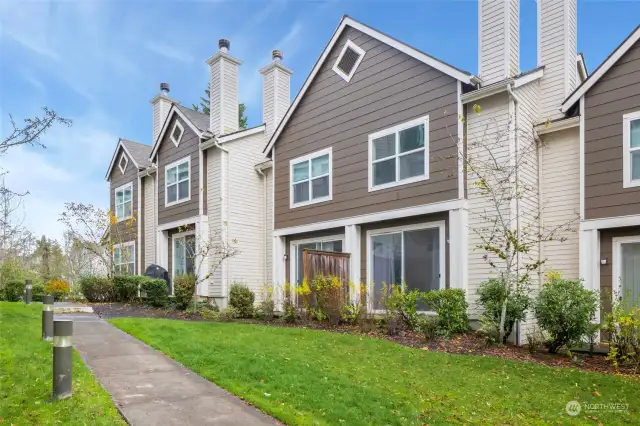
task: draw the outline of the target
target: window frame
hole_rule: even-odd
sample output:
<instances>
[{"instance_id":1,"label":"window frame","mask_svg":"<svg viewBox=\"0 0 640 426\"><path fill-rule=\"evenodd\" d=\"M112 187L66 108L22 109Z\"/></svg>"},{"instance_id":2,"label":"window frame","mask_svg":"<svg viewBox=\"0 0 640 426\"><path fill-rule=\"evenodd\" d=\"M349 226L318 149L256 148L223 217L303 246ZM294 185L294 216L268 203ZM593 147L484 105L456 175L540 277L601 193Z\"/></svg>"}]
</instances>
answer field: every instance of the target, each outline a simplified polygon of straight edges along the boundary
<instances>
[{"instance_id":1,"label":"window frame","mask_svg":"<svg viewBox=\"0 0 640 426\"><path fill-rule=\"evenodd\" d=\"M133 270L132 275L136 275L136 247L135 240L131 241L113 245L112 261L114 266L114 273L117 268L123 265L133 264ZM122 253L122 248L132 246L131 254L132 252L132 259L125 263L116 264L115 257L116 249L119 249ZM122 259L122 255L120 255L120 259ZM120 270L119 272L121 275L122 273Z\"/></svg>"},{"instance_id":2,"label":"window frame","mask_svg":"<svg viewBox=\"0 0 640 426\"><path fill-rule=\"evenodd\" d=\"M612 280L616 280L612 284L612 290L615 297L623 297L622 278L622 245L627 244L640 243L640 235L631 235L633 236L616 237L612 237Z\"/></svg>"},{"instance_id":3,"label":"window frame","mask_svg":"<svg viewBox=\"0 0 640 426\"><path fill-rule=\"evenodd\" d=\"M172 254L171 265L172 263L171 280L171 295L175 294L174 284L173 283L176 277L176 265L175 258L176 248L175 250L176 244L177 239L185 239L185 247L186 245L186 237L193 235L195 238L195 231L186 231L184 232L179 232L171 235ZM196 273L195 268L195 258L194 261L194 274ZM185 259L185 271L186 269L186 257ZM197 253L197 247L196 250Z\"/></svg>"},{"instance_id":4,"label":"window frame","mask_svg":"<svg viewBox=\"0 0 640 426\"><path fill-rule=\"evenodd\" d=\"M375 313L384 313L384 311L379 309L374 309L374 302L373 297L375 284L373 274L373 263L372 238L376 236L395 234L402 233L401 246L401 253L402 273L401 282L404 282L405 267L404 248L404 232L439 228L439 249L440 257L439 261L440 275L439 285L438 289L442 289L446 288L446 250L447 246L446 241L446 226L445 221L436 221L410 225L403 225L366 231L366 279L368 296L367 299L367 311ZM436 313L433 311L417 311L420 313L431 315Z\"/></svg>"},{"instance_id":5,"label":"window frame","mask_svg":"<svg viewBox=\"0 0 640 426\"><path fill-rule=\"evenodd\" d=\"M333 65L332 70L347 82L349 82L357 70L365 55L366 51L349 39L348 39L342 49L336 60ZM346 74L338 68L338 65L348 48L350 48L355 51L360 55L358 60L355 63L351 71L348 75Z\"/></svg>"},{"instance_id":6,"label":"window frame","mask_svg":"<svg viewBox=\"0 0 640 426\"><path fill-rule=\"evenodd\" d=\"M164 176L165 202L165 207L168 207L187 202L191 200L191 156L186 157L169 164L165 166ZM181 165L186 162L189 165L187 166L189 175L187 181L190 183L187 185L188 191L188 196L183 199L179 199L178 188L178 184L184 181L179 181L177 171L176 169L176 182L170 185L176 185L176 201L168 202L168 186L169 186L167 177L168 171Z\"/></svg>"},{"instance_id":7,"label":"window frame","mask_svg":"<svg viewBox=\"0 0 640 426\"><path fill-rule=\"evenodd\" d=\"M120 158L118 162L118 167L122 174L124 175L126 171L126 169L128 165L129 160L127 155L123 152L122 151ZM124 158L125 162L124 166L122 166L122 161Z\"/></svg>"},{"instance_id":8,"label":"window frame","mask_svg":"<svg viewBox=\"0 0 640 426\"><path fill-rule=\"evenodd\" d=\"M289 166L290 170L290 183L289 187L290 197L290 208L292 209L296 208L324 202L332 200L332 180L333 176L332 157L332 148L330 147L290 160ZM297 165L306 161L309 166L309 176L306 182L309 183L309 200L296 203L294 203L294 184L293 175L294 165ZM328 175L323 175L312 178L311 175L311 162L313 159L327 155L328 154L329 160L329 170ZM312 197L312 188L311 183L312 179L316 179L325 176L329 177L328 181L329 181L328 195L326 196L314 199Z\"/></svg>"},{"instance_id":9,"label":"window frame","mask_svg":"<svg viewBox=\"0 0 640 426\"><path fill-rule=\"evenodd\" d=\"M170 139L177 148L179 145L184 134L184 127L180 122L177 118L172 129L170 133ZM176 128L180 128L180 134L178 138L174 138L173 134L174 134Z\"/></svg>"},{"instance_id":10,"label":"window frame","mask_svg":"<svg viewBox=\"0 0 640 426\"><path fill-rule=\"evenodd\" d=\"M117 223L133 218L133 197L134 193L133 188L133 180L120 186L114 189L114 215L115 213ZM131 207L131 214L122 218L118 218L117 213L117 193L121 191L123 192L123 199L124 201L124 192L127 187L131 187L131 201L130 199ZM127 203L123 202L123 206ZM124 206L123 211L124 213Z\"/></svg>"},{"instance_id":11,"label":"window frame","mask_svg":"<svg viewBox=\"0 0 640 426\"><path fill-rule=\"evenodd\" d=\"M408 184L423 181L429 179L430 146L429 129L429 114L394 126L368 135L368 190L371 192ZM399 171L400 173L399 161L400 157L421 151L424 150L424 175L421 175L403 179L399 179ZM402 153L399 152L399 132L409 128L419 126L420 124L424 125L425 142L423 147L412 150ZM394 158L396 162L396 181L378 185L374 185L373 166L375 162L387 161L391 158ZM395 154L378 160L373 160L373 141L381 137L390 135L395 133Z\"/></svg>"},{"instance_id":12,"label":"window frame","mask_svg":"<svg viewBox=\"0 0 640 426\"><path fill-rule=\"evenodd\" d=\"M631 122L633 121L640 120L640 111L634 111L636 112L628 113L623 115L623 187L626 188L636 187L640 186L640 179L633 180L632 178L631 151L640 151L640 147L632 148L631 145Z\"/></svg>"}]
</instances>

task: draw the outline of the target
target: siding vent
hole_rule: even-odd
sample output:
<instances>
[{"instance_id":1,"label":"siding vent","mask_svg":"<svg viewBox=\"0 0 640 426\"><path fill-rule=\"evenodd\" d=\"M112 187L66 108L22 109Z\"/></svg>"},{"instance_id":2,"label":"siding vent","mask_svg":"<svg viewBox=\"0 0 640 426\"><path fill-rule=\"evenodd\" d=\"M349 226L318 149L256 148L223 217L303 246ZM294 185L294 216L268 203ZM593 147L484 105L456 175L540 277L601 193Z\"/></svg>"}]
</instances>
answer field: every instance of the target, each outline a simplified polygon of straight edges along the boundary
<instances>
[{"instance_id":1,"label":"siding vent","mask_svg":"<svg viewBox=\"0 0 640 426\"><path fill-rule=\"evenodd\" d=\"M125 173L128 162L128 160L127 156L123 153L122 152L118 166L122 174L124 174Z\"/></svg>"},{"instance_id":2,"label":"siding vent","mask_svg":"<svg viewBox=\"0 0 640 426\"><path fill-rule=\"evenodd\" d=\"M365 51L348 39L336 61L332 69L342 78L346 81L349 82L363 58Z\"/></svg>"}]
</instances>

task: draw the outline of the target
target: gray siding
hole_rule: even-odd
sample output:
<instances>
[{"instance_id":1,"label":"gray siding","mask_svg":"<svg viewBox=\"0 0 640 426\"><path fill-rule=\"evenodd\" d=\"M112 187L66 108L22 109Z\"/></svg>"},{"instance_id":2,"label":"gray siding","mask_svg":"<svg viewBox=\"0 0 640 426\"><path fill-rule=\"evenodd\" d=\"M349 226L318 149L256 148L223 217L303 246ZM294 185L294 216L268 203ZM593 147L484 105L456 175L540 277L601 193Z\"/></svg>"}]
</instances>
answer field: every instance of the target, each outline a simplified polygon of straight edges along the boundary
<instances>
[{"instance_id":1,"label":"gray siding","mask_svg":"<svg viewBox=\"0 0 640 426\"><path fill-rule=\"evenodd\" d=\"M448 200L457 198L456 156L457 124L457 80L417 60L352 28L347 28L334 47L280 136L275 146L275 225L276 229ZM429 114L430 118L430 176L429 180L368 193L368 134ZM333 201L289 209L289 160L332 146ZM363 61L349 83L340 78L331 68L348 38L366 51Z\"/></svg>"},{"instance_id":2,"label":"gray siding","mask_svg":"<svg viewBox=\"0 0 640 426\"><path fill-rule=\"evenodd\" d=\"M585 219L591 219L640 214L640 187L630 188L623 188L623 114L640 110L640 43L636 43L585 95Z\"/></svg>"},{"instance_id":3,"label":"gray siding","mask_svg":"<svg viewBox=\"0 0 640 426\"><path fill-rule=\"evenodd\" d=\"M112 225L111 234L112 243L116 244L137 240L137 230L139 225L138 198L138 171L130 156L124 175L118 166L121 154L124 152L121 148L116 157L116 163L113 168L109 177L110 187L110 210L115 216L115 189L128 183L132 183L132 207L133 217L137 219L133 221L128 220ZM138 269L138 253L136 253L136 272ZM134 249L138 250L139 241Z\"/></svg>"},{"instance_id":4,"label":"gray siding","mask_svg":"<svg viewBox=\"0 0 640 426\"><path fill-rule=\"evenodd\" d=\"M184 219L198 215L199 211L199 138L188 125L181 120L176 114L174 114L158 150L158 172L158 224L164 224ZM165 207L165 166L188 156L191 158L191 166L190 181L191 187L190 200L173 206ZM177 148L170 139L170 133L176 120L180 119L184 128L184 134Z\"/></svg>"}]
</instances>

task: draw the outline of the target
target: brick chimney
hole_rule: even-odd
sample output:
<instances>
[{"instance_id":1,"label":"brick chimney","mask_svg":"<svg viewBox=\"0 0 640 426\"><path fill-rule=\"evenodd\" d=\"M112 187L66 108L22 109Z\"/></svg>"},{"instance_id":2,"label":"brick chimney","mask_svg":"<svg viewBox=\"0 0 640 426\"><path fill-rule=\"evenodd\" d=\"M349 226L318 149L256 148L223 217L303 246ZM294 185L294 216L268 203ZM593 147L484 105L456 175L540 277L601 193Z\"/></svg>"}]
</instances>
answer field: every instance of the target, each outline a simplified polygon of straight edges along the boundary
<instances>
[{"instance_id":1,"label":"brick chimney","mask_svg":"<svg viewBox=\"0 0 640 426\"><path fill-rule=\"evenodd\" d=\"M210 68L210 131L215 135L220 135L233 132L239 130L238 91L238 68L242 62L228 53L230 49L230 41L225 39L220 39L218 43L219 51L206 61Z\"/></svg>"},{"instance_id":2,"label":"brick chimney","mask_svg":"<svg viewBox=\"0 0 640 426\"><path fill-rule=\"evenodd\" d=\"M153 106L153 142L154 144L160 132L171 107L173 103L178 103L169 97L170 87L169 83L160 83L160 93L150 100L150 102Z\"/></svg>"},{"instance_id":3,"label":"brick chimney","mask_svg":"<svg viewBox=\"0 0 640 426\"><path fill-rule=\"evenodd\" d=\"M479 60L478 73L484 86L512 77L519 74L519 0L479 0Z\"/></svg>"},{"instance_id":4,"label":"brick chimney","mask_svg":"<svg viewBox=\"0 0 640 426\"><path fill-rule=\"evenodd\" d=\"M263 121L266 125L266 135L268 140L275 131L279 123L284 116L290 104L290 77L294 72L282 64L283 56L282 52L278 50L272 50L272 62L258 71L263 75L263 109L262 113Z\"/></svg>"}]
</instances>

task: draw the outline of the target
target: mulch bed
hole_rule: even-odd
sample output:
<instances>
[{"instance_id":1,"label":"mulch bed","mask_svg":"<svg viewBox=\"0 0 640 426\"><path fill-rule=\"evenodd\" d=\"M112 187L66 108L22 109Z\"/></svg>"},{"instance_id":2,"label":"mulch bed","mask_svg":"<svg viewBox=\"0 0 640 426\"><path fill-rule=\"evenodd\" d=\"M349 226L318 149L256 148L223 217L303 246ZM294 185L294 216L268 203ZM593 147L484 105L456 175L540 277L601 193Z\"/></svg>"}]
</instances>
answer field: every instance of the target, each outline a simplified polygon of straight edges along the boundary
<instances>
[{"instance_id":1,"label":"mulch bed","mask_svg":"<svg viewBox=\"0 0 640 426\"><path fill-rule=\"evenodd\" d=\"M376 329L366 332L356 326L343 325L333 326L315 321L301 322L290 324L277 320L272 322L249 320L240 320L240 322L271 326L303 328L341 333L364 335L371 337L389 340L401 345L428 351L434 351L465 355L490 356L516 361L537 363L553 367L572 368L610 374L629 375L640 379L640 374L629 367L621 365L618 371L614 370L603 354L573 353L578 360L574 360L566 354L549 354L542 348L533 354L529 352L528 348L509 344L500 346L488 346L482 336L472 332L456 336L450 339L439 339L426 343L422 335L408 331L400 331L396 336L390 336L381 330ZM195 321L205 321L200 315L186 312L171 308L155 308L143 305L115 303L92 304L95 313L105 319L121 317L137 317L160 318Z\"/></svg>"}]
</instances>

